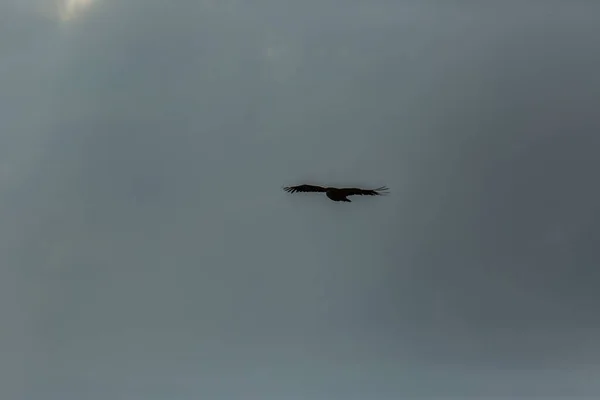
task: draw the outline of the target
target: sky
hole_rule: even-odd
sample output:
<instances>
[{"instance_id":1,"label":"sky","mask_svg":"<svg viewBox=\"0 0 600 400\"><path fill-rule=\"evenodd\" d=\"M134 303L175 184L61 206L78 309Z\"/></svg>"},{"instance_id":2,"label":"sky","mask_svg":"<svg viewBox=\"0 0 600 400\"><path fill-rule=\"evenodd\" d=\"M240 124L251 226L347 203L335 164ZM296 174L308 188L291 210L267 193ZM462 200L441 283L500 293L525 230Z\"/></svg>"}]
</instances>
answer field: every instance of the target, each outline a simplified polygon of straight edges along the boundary
<instances>
[{"instance_id":1,"label":"sky","mask_svg":"<svg viewBox=\"0 0 600 400\"><path fill-rule=\"evenodd\" d=\"M600 394L600 192L597 176L600 166L600 78L600 3L585 1L511 1L321 0L317 1L5 0L0 3L0 398L9 400L142 399L254 399L317 400L597 398ZM321 194L288 194L281 187L303 183L390 188L389 196L356 198L350 203L334 203Z\"/></svg>"}]
</instances>

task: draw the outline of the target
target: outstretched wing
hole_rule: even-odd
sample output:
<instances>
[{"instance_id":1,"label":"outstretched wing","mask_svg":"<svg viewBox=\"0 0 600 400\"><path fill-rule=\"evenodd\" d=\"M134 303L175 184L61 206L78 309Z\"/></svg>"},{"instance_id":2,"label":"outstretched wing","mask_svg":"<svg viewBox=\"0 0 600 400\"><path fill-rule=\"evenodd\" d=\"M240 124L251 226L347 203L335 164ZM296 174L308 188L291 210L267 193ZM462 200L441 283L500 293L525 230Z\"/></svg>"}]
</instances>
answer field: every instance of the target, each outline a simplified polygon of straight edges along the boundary
<instances>
[{"instance_id":1,"label":"outstretched wing","mask_svg":"<svg viewBox=\"0 0 600 400\"><path fill-rule=\"evenodd\" d=\"M289 193L304 192L325 192L326 188L319 186L312 185L308 185L304 184L306 185L301 185L289 187L285 187L282 189Z\"/></svg>"},{"instance_id":2,"label":"outstretched wing","mask_svg":"<svg viewBox=\"0 0 600 400\"><path fill-rule=\"evenodd\" d=\"M349 188L345 188L339 189L342 191L345 196L358 195L367 195L371 196L378 195L384 195L389 193L388 191L389 189L385 186L383 186L376 189L371 189Z\"/></svg>"}]
</instances>

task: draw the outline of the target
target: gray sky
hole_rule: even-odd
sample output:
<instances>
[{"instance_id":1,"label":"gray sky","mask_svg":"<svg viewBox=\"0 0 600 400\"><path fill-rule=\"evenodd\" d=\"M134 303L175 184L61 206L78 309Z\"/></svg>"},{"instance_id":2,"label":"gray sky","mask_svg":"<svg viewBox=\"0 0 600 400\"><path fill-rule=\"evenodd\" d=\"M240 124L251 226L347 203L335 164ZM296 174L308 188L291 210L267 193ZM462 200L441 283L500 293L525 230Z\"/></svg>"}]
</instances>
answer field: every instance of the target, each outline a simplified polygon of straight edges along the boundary
<instances>
[{"instance_id":1,"label":"gray sky","mask_svg":"<svg viewBox=\"0 0 600 400\"><path fill-rule=\"evenodd\" d=\"M600 3L577 1L391 1L220 1L106 0L84 1L7 0L0 3L0 399L121 399L362 399L567 398L600 396L600 249L599 131L600 81ZM280 187L306 182L328 185L390 186L392 195L335 204L322 195L286 194Z\"/></svg>"}]
</instances>

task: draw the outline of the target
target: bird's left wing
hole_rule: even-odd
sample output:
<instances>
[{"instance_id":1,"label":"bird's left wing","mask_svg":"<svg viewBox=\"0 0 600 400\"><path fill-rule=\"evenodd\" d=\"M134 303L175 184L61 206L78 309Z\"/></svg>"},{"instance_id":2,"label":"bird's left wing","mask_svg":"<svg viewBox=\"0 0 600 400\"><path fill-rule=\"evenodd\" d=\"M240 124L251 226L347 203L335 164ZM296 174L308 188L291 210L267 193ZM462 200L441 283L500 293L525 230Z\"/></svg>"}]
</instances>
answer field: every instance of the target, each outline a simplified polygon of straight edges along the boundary
<instances>
[{"instance_id":1,"label":"bird's left wing","mask_svg":"<svg viewBox=\"0 0 600 400\"><path fill-rule=\"evenodd\" d=\"M319 186L312 185L308 185L304 184L304 185L293 186L289 187L285 187L282 189L289 193L304 192L325 192L326 188Z\"/></svg>"}]
</instances>

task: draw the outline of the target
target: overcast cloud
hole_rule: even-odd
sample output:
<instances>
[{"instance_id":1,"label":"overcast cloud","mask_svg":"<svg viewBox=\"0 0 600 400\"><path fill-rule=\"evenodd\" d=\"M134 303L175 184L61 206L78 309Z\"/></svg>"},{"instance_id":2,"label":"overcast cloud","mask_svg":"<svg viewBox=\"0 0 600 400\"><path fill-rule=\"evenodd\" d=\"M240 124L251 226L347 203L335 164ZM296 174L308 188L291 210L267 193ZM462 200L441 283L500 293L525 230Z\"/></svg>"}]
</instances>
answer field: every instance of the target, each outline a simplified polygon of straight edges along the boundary
<instances>
[{"instance_id":1,"label":"overcast cloud","mask_svg":"<svg viewBox=\"0 0 600 400\"><path fill-rule=\"evenodd\" d=\"M395 0L218 1L108 0L83 1L5 0L0 7L0 399L151 399L320 399L508 398L600 396L600 191L598 183L600 139L600 3L589 1L501 1L491 2ZM391 196L334 203L321 194L287 194L280 187L304 182L327 185L390 186Z\"/></svg>"}]
</instances>

